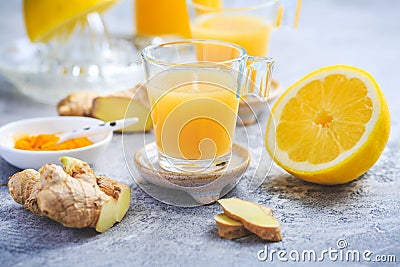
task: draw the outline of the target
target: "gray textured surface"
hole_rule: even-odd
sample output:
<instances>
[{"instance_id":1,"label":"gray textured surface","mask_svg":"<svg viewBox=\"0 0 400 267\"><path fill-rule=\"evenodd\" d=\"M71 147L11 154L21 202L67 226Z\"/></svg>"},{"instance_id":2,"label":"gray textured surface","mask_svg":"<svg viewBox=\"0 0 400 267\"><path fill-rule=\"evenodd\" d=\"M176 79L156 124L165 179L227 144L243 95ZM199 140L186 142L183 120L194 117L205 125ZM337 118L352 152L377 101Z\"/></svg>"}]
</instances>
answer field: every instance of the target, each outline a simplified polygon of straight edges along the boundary
<instances>
[{"instance_id":1,"label":"gray textured surface","mask_svg":"<svg viewBox=\"0 0 400 267\"><path fill-rule=\"evenodd\" d=\"M377 1L370 0L344 1L309 1L304 1L299 30L295 32L276 32L273 37L270 53L277 59L276 77L285 87L315 68L331 64L345 63L364 68L373 74L387 97L392 115L392 129L389 143L381 158L373 168L360 178L346 185L327 187L305 183L276 169L273 173L255 193L248 192L245 179L229 194L271 206L282 223L284 238L282 242L271 244L265 243L254 237L248 237L233 242L218 238L212 216L221 209L216 205L193 208L180 208L163 204L146 195L131 179L122 154L121 136L116 135L106 154L101 157L94 167L97 171L132 185L132 205L123 221L104 234L97 234L91 229L68 229L55 222L31 214L13 201L4 186L0 187L0 266L62 266L153 265L242 266L270 264L270 262L259 263L256 253L267 245L272 249L321 251L330 247L337 249L336 241L342 237L348 242L348 249L369 250L377 254L396 255L398 265L400 261L400 228L399 193L400 183L399 100L400 20L400 2L395 0ZM40 105L23 96L9 83L0 77L0 125L27 117L56 115L55 107ZM0 43L24 36L19 1L1 1L0 6ZM126 1L106 17L117 31L129 33L129 13L131 2ZM0 183L6 183L8 176L18 171L0 158ZM262 140L250 139L253 147L261 146ZM334 262L327 259L323 263L337 265L344 262ZM238 137L244 136L244 128L238 128ZM382 267L396 264L381 263ZM275 259L274 264L284 264Z\"/></svg>"}]
</instances>

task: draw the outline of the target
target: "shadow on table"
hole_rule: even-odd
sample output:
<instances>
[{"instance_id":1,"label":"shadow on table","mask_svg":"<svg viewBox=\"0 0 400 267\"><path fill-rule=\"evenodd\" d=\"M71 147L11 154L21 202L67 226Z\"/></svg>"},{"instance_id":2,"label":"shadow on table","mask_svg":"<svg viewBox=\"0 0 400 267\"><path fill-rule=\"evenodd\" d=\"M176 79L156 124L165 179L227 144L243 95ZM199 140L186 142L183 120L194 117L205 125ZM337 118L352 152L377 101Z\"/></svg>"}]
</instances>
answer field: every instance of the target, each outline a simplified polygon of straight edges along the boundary
<instances>
[{"instance_id":1,"label":"shadow on table","mask_svg":"<svg viewBox=\"0 0 400 267\"><path fill-rule=\"evenodd\" d=\"M270 199L276 197L279 199L286 199L300 202L304 205L317 207L320 206L330 206L338 204L338 203L351 202L358 196L363 195L365 190L363 182L368 173L351 182L340 185L320 185L306 182L274 167L271 173L258 190L260 194L264 194Z\"/></svg>"}]
</instances>

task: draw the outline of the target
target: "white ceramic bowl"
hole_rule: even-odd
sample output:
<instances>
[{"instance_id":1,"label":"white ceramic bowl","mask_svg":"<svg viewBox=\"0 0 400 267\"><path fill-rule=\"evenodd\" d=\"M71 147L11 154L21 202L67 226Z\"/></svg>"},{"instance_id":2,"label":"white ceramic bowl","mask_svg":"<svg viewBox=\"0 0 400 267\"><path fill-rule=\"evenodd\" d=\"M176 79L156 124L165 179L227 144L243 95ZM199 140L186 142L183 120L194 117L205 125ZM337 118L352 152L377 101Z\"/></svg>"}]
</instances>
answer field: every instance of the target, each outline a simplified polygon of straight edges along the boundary
<instances>
[{"instance_id":1,"label":"white ceramic bowl","mask_svg":"<svg viewBox=\"0 0 400 267\"><path fill-rule=\"evenodd\" d=\"M4 158L9 163L19 168L24 169L30 168L37 169L48 163L60 164L59 158L62 156L70 156L80 159L89 163L93 163L97 157L105 151L112 138L112 132L92 136L88 137L94 144L84 147L75 149L55 151L32 151L16 149L14 147L15 142L18 137L25 134L30 135L35 135L47 133L51 134L69 131L103 123L103 121L97 119L85 117L75 117L62 116L58 117L43 117L20 120L5 125L0 128L0 156Z\"/></svg>"}]
</instances>

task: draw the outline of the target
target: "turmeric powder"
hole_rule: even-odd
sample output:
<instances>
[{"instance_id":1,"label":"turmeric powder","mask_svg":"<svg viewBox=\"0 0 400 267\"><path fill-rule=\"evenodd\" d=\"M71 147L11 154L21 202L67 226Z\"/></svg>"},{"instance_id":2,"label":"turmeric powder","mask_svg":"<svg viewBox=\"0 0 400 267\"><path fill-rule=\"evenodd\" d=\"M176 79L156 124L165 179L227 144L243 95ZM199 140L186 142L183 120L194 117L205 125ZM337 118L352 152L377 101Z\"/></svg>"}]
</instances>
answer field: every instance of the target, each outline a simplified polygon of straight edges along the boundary
<instances>
[{"instance_id":1,"label":"turmeric powder","mask_svg":"<svg viewBox=\"0 0 400 267\"><path fill-rule=\"evenodd\" d=\"M47 151L66 150L84 147L93 144L87 137L84 137L67 140L57 145L59 138L56 134L40 134L35 136L24 136L18 139L15 143L14 148L19 149L25 150L40 151Z\"/></svg>"}]
</instances>

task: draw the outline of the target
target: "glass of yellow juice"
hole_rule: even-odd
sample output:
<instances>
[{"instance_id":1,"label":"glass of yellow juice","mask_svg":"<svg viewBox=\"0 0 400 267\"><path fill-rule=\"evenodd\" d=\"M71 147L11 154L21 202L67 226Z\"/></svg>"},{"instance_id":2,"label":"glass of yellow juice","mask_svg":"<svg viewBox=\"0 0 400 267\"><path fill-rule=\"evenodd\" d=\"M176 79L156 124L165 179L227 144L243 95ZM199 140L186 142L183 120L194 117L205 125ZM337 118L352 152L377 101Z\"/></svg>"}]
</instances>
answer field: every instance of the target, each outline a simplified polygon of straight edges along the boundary
<instances>
[{"instance_id":1,"label":"glass of yellow juice","mask_svg":"<svg viewBox=\"0 0 400 267\"><path fill-rule=\"evenodd\" d=\"M136 31L135 44L139 49L149 44L159 42L160 39L176 39L189 38L190 36L189 16L186 3L186 0L159 0L155 1L147 0L134 0L134 8Z\"/></svg>"},{"instance_id":2,"label":"glass of yellow juice","mask_svg":"<svg viewBox=\"0 0 400 267\"><path fill-rule=\"evenodd\" d=\"M297 22L299 9L301 4L301 0L286 0L287 4L283 13L283 1L275 0L189 0L189 8L191 12L191 23L190 23L192 38L211 39L221 40L237 44L245 48L248 54L256 56L263 56L267 55L271 33L273 29L278 26L283 22L288 25L296 26Z\"/></svg>"},{"instance_id":3,"label":"glass of yellow juice","mask_svg":"<svg viewBox=\"0 0 400 267\"><path fill-rule=\"evenodd\" d=\"M273 60L269 58L255 57L250 57L243 48L237 45L221 41L191 39L180 41L148 46L142 52L143 65L146 78L146 83L149 99L152 106L151 113L158 152L159 163L162 168L176 172L212 172L224 169L228 164L231 157L232 144L240 96L246 93L248 86L248 76L252 68L257 68L258 73L264 73L260 79L264 81L259 95L266 96L266 92L270 78Z\"/></svg>"}]
</instances>

